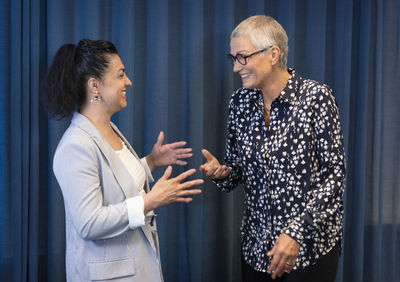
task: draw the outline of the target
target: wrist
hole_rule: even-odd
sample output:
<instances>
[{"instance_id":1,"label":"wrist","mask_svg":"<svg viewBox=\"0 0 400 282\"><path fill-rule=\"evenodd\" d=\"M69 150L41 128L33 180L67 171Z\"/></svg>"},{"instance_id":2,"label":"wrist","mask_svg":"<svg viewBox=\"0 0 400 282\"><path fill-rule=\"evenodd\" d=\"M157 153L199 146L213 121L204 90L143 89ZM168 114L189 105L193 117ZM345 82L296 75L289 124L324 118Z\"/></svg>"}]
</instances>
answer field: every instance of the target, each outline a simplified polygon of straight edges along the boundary
<instances>
[{"instance_id":1,"label":"wrist","mask_svg":"<svg viewBox=\"0 0 400 282\"><path fill-rule=\"evenodd\" d=\"M148 212L149 212L156 209L159 205L157 203L153 198L151 191L142 196L143 198L143 204L144 202L143 208L145 216Z\"/></svg>"},{"instance_id":2,"label":"wrist","mask_svg":"<svg viewBox=\"0 0 400 282\"><path fill-rule=\"evenodd\" d=\"M155 171L153 170L157 168L154 160L150 152L150 154L145 157L146 159L147 164L151 171Z\"/></svg>"}]
</instances>

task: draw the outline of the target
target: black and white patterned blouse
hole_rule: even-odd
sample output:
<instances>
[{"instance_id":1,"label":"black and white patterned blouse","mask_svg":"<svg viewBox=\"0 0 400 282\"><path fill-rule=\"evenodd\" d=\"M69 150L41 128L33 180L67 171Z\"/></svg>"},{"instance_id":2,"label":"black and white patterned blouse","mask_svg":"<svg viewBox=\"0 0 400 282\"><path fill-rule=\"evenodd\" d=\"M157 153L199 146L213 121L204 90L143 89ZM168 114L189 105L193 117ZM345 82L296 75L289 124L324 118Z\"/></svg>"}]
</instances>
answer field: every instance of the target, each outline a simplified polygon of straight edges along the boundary
<instances>
[{"instance_id":1,"label":"black and white patterned blouse","mask_svg":"<svg viewBox=\"0 0 400 282\"><path fill-rule=\"evenodd\" d=\"M224 181L214 181L218 187L225 191L231 191L240 183L244 185L245 195L244 210L241 229L242 252L247 263L257 270L265 272L270 261L266 254L270 250L281 233L285 233L300 243L300 248L294 269L301 269L313 264L322 256L328 253L342 238L343 199L345 175L345 161L342 136L337 104L330 88L315 81L301 78L293 69L289 69L290 77L285 88L272 104L270 114L270 126L268 131L264 120L262 91L255 89L239 89L232 95L229 106L228 129L225 163L234 169Z\"/></svg>"}]
</instances>

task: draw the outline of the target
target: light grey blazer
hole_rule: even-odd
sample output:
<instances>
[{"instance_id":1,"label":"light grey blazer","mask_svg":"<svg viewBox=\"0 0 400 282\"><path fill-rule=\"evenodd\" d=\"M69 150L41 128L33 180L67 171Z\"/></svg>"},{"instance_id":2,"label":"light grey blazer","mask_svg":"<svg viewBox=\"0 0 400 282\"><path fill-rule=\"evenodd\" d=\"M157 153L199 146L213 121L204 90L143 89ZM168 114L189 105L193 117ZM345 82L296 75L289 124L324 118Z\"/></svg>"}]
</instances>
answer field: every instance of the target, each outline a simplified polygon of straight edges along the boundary
<instances>
[{"instance_id":1,"label":"light grey blazer","mask_svg":"<svg viewBox=\"0 0 400 282\"><path fill-rule=\"evenodd\" d=\"M125 199L138 195L138 190L127 169L112 148L102 137L91 122L83 115L75 113L72 119L71 124L64 134L56 150L53 163L53 169L63 194L66 218L66 266L67 280L72 282L81 281L132 281L138 282L163 281L160 262L158 239L155 221L151 224L147 217L145 226L130 230L127 209ZM112 124L114 129L135 157L139 158L123 135L119 131L116 126ZM144 190L149 191L149 182L154 181L149 170L145 166L147 178Z\"/></svg>"}]
</instances>

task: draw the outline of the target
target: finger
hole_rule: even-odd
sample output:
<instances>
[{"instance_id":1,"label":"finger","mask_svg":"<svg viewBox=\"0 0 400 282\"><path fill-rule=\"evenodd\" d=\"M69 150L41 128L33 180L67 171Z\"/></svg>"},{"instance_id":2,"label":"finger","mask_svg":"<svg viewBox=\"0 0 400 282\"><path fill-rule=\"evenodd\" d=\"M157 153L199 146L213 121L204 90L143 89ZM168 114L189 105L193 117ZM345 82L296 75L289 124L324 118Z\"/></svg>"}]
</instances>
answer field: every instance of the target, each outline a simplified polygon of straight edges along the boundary
<instances>
[{"instance_id":1,"label":"finger","mask_svg":"<svg viewBox=\"0 0 400 282\"><path fill-rule=\"evenodd\" d=\"M210 168L208 170L206 174L206 176L210 178L214 178L214 173L217 171L218 167L219 166L215 165Z\"/></svg>"},{"instance_id":2,"label":"finger","mask_svg":"<svg viewBox=\"0 0 400 282\"><path fill-rule=\"evenodd\" d=\"M267 254L267 256L272 257L275 253L277 247L276 244L272 247L272 248Z\"/></svg>"},{"instance_id":3,"label":"finger","mask_svg":"<svg viewBox=\"0 0 400 282\"><path fill-rule=\"evenodd\" d=\"M189 190L184 190L179 193L179 197L184 197L196 195L201 193L203 192L199 189L191 189Z\"/></svg>"},{"instance_id":4,"label":"finger","mask_svg":"<svg viewBox=\"0 0 400 282\"><path fill-rule=\"evenodd\" d=\"M175 177L175 178L178 182L182 182L185 179L191 175L193 175L196 171L196 169L190 169L182 173Z\"/></svg>"},{"instance_id":5,"label":"finger","mask_svg":"<svg viewBox=\"0 0 400 282\"><path fill-rule=\"evenodd\" d=\"M221 174L224 170L224 166L222 166L216 170L212 176L214 177L212 178L219 179L221 176Z\"/></svg>"},{"instance_id":6,"label":"finger","mask_svg":"<svg viewBox=\"0 0 400 282\"><path fill-rule=\"evenodd\" d=\"M205 149L202 149L202 153L204 157L205 157L207 161L211 161L215 158L214 157L210 152Z\"/></svg>"},{"instance_id":7,"label":"finger","mask_svg":"<svg viewBox=\"0 0 400 282\"><path fill-rule=\"evenodd\" d=\"M290 256L285 260L285 264L288 271L289 272L293 269L296 263L297 256Z\"/></svg>"},{"instance_id":8,"label":"finger","mask_svg":"<svg viewBox=\"0 0 400 282\"><path fill-rule=\"evenodd\" d=\"M200 166L200 171L204 172L205 174L213 167L210 165L211 164L206 162Z\"/></svg>"},{"instance_id":9,"label":"finger","mask_svg":"<svg viewBox=\"0 0 400 282\"><path fill-rule=\"evenodd\" d=\"M280 262L280 257L278 254L273 256L269 266L267 270L268 273L272 275L273 271L274 273L278 265L279 260Z\"/></svg>"},{"instance_id":10,"label":"finger","mask_svg":"<svg viewBox=\"0 0 400 282\"><path fill-rule=\"evenodd\" d=\"M176 158L177 157L179 159L184 159L189 158L193 156L193 153L185 153L183 154L177 154Z\"/></svg>"},{"instance_id":11,"label":"finger","mask_svg":"<svg viewBox=\"0 0 400 282\"><path fill-rule=\"evenodd\" d=\"M171 176L172 172L172 167L170 164L166 169L162 177L161 178L166 180L167 179Z\"/></svg>"},{"instance_id":12,"label":"finger","mask_svg":"<svg viewBox=\"0 0 400 282\"><path fill-rule=\"evenodd\" d=\"M273 273L275 273L276 265L277 267L276 263L272 263L272 260L267 270L267 271L272 277Z\"/></svg>"},{"instance_id":13,"label":"finger","mask_svg":"<svg viewBox=\"0 0 400 282\"><path fill-rule=\"evenodd\" d=\"M206 162L200 166L200 171L201 171L209 178L213 178L213 175L218 168L218 166L211 163Z\"/></svg>"},{"instance_id":14,"label":"finger","mask_svg":"<svg viewBox=\"0 0 400 282\"><path fill-rule=\"evenodd\" d=\"M160 146L162 145L164 137L164 135L163 131L160 131L156 144Z\"/></svg>"},{"instance_id":15,"label":"finger","mask_svg":"<svg viewBox=\"0 0 400 282\"><path fill-rule=\"evenodd\" d=\"M183 155L192 153L192 148L181 148L179 149L175 149L176 154L179 155Z\"/></svg>"},{"instance_id":16,"label":"finger","mask_svg":"<svg viewBox=\"0 0 400 282\"><path fill-rule=\"evenodd\" d=\"M278 267L278 262L276 258L275 260L275 256L273 260L272 260L270 265L267 271L271 276L274 279L278 276L276 275L280 273L280 269Z\"/></svg>"},{"instance_id":17,"label":"finger","mask_svg":"<svg viewBox=\"0 0 400 282\"><path fill-rule=\"evenodd\" d=\"M174 163L174 164L183 166L184 165L188 164L187 163L186 161L176 160Z\"/></svg>"},{"instance_id":18,"label":"finger","mask_svg":"<svg viewBox=\"0 0 400 282\"><path fill-rule=\"evenodd\" d=\"M186 197L179 197L181 198L177 198L176 197L175 202L181 202L188 203L192 201L193 199L189 197L185 198Z\"/></svg>"},{"instance_id":19,"label":"finger","mask_svg":"<svg viewBox=\"0 0 400 282\"><path fill-rule=\"evenodd\" d=\"M287 261L287 264L285 261L285 265L286 269L285 272L288 273L290 273L292 270L295 264L296 263L292 263L289 261Z\"/></svg>"},{"instance_id":20,"label":"finger","mask_svg":"<svg viewBox=\"0 0 400 282\"><path fill-rule=\"evenodd\" d=\"M200 185L204 183L204 180L202 179L197 179L193 180L187 181L181 184L180 189L184 190L191 187L196 185Z\"/></svg>"},{"instance_id":21,"label":"finger","mask_svg":"<svg viewBox=\"0 0 400 282\"><path fill-rule=\"evenodd\" d=\"M188 143L185 141L179 141L177 142L176 142L168 144L168 148L169 147L173 149L185 146ZM191 149L190 147L189 149Z\"/></svg>"},{"instance_id":22,"label":"finger","mask_svg":"<svg viewBox=\"0 0 400 282\"><path fill-rule=\"evenodd\" d=\"M285 263L286 261L282 259L281 258L279 265L278 263L278 267L276 268L274 273L275 277L281 277L285 272L287 268L287 265Z\"/></svg>"},{"instance_id":23,"label":"finger","mask_svg":"<svg viewBox=\"0 0 400 282\"><path fill-rule=\"evenodd\" d=\"M225 171L221 174L221 178L225 178L231 173L232 169L232 167L227 167Z\"/></svg>"},{"instance_id":24,"label":"finger","mask_svg":"<svg viewBox=\"0 0 400 282\"><path fill-rule=\"evenodd\" d=\"M222 165L214 174L214 178L219 179L223 178L222 175L225 171L227 169L226 165Z\"/></svg>"}]
</instances>

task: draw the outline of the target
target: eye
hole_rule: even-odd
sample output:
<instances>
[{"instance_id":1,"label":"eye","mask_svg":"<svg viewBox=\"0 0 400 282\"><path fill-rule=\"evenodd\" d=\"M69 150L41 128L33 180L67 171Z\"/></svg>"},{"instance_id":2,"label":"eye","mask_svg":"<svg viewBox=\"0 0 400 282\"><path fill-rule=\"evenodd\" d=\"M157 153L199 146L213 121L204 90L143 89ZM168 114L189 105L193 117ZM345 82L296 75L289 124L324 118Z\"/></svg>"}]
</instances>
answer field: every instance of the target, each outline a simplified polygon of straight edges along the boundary
<instances>
[{"instance_id":1,"label":"eye","mask_svg":"<svg viewBox=\"0 0 400 282\"><path fill-rule=\"evenodd\" d=\"M125 74L125 69L121 68L118 73L118 78L120 78L120 79L124 78Z\"/></svg>"}]
</instances>

